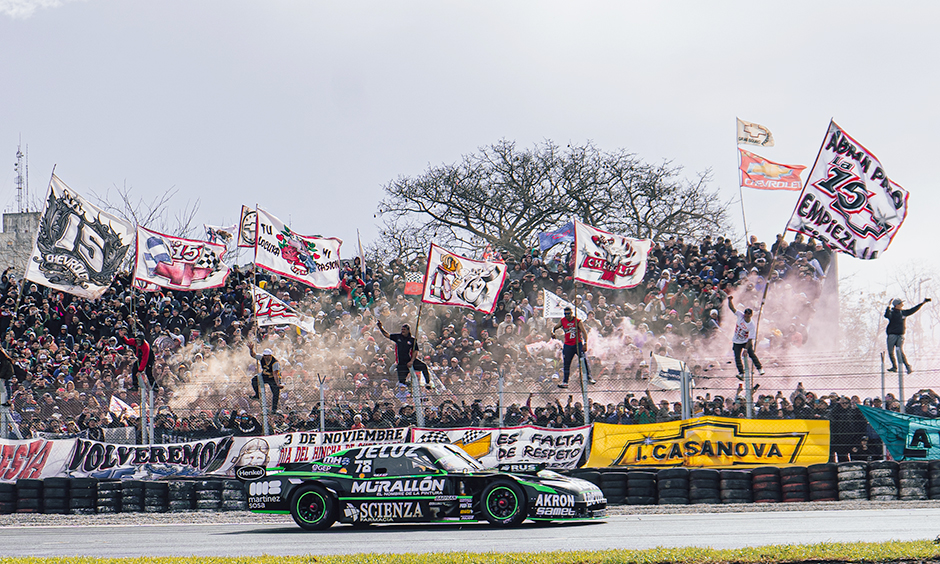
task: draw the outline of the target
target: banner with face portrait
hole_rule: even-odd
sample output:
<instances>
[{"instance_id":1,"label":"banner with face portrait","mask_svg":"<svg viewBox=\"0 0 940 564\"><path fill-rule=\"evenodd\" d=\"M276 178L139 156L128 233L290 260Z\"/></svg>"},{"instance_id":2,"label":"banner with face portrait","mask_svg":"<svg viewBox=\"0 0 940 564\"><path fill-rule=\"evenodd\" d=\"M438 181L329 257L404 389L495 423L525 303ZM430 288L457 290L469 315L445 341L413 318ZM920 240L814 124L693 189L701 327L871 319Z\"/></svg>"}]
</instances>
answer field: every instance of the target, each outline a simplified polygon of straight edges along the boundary
<instances>
[{"instance_id":1,"label":"banner with face portrait","mask_svg":"<svg viewBox=\"0 0 940 564\"><path fill-rule=\"evenodd\" d=\"M501 262L479 261L460 256L432 243L429 253L422 301L426 303L470 308L483 313L491 313L495 310L497 298L504 284L507 272L506 265Z\"/></svg>"},{"instance_id":2,"label":"banner with face portrait","mask_svg":"<svg viewBox=\"0 0 940 564\"><path fill-rule=\"evenodd\" d=\"M607 288L620 289L633 287L641 283L645 275L647 264L647 256L652 244L649 239L635 239L607 232L575 220L575 241L576 247L575 280L587 284Z\"/></svg>"}]
</instances>

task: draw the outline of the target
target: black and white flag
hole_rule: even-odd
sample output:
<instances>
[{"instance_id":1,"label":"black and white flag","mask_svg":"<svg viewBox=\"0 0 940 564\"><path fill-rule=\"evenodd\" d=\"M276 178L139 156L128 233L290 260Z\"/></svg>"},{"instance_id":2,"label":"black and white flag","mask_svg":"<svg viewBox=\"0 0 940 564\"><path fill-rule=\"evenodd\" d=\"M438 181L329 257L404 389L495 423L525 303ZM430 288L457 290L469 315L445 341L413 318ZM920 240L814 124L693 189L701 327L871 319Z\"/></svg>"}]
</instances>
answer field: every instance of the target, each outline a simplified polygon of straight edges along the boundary
<instances>
[{"instance_id":1,"label":"black and white flag","mask_svg":"<svg viewBox=\"0 0 940 564\"><path fill-rule=\"evenodd\" d=\"M41 215L37 237L26 271L26 279L48 287L88 299L97 299L105 292L113 281L134 240L134 227L124 221L101 210L77 194L53 174L50 184L45 206Z\"/></svg>"}]
</instances>

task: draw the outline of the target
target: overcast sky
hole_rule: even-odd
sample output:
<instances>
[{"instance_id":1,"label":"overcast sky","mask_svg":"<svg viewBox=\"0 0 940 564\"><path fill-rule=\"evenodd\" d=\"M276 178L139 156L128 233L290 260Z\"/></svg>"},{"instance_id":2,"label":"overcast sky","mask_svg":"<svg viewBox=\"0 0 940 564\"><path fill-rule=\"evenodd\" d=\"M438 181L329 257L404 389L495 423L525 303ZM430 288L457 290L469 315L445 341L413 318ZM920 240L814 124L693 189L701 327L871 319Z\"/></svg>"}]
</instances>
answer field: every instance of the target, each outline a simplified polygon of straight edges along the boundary
<instances>
[{"instance_id":1,"label":"overcast sky","mask_svg":"<svg viewBox=\"0 0 940 564\"><path fill-rule=\"evenodd\" d=\"M811 166L831 117L880 158L891 178L911 192L909 217L884 257L868 263L845 257L842 271L882 283L918 261L934 266L938 200L933 167L937 160L937 97L940 37L935 30L940 4L853 2L529 2L495 1L359 2L237 1L0 0L0 164L0 204L8 211L15 202L13 162L19 137L29 146L31 193L44 195L53 164L63 181L85 195L126 184L142 197L176 188L176 207L200 198L199 222L234 224L241 204L261 204L302 232L341 237L351 257L358 227L365 241L376 235L375 209L384 183L400 175L418 175L430 164L448 163L504 137L527 147L549 138L560 144L593 142L603 149L625 148L652 162L669 159L692 174L710 168L723 197L734 200L731 214L738 236L743 236L736 169L735 116L767 125L775 135L776 147L754 151L778 162ZM749 231L770 242L785 227L798 194L747 190L744 195Z\"/></svg>"}]
</instances>

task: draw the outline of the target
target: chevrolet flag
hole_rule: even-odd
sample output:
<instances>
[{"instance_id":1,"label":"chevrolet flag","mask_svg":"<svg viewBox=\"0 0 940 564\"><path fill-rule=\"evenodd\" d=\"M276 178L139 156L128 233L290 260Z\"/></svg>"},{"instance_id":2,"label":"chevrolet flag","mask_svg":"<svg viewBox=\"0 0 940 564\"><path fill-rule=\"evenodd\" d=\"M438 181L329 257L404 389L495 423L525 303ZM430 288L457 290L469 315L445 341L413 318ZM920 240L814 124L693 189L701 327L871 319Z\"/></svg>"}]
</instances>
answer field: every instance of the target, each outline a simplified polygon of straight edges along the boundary
<instances>
[{"instance_id":1,"label":"chevrolet flag","mask_svg":"<svg viewBox=\"0 0 940 564\"><path fill-rule=\"evenodd\" d=\"M806 167L798 165L783 165L768 160L753 153L739 149L740 160L741 186L767 190L786 190L799 191L802 187L800 175Z\"/></svg>"}]
</instances>

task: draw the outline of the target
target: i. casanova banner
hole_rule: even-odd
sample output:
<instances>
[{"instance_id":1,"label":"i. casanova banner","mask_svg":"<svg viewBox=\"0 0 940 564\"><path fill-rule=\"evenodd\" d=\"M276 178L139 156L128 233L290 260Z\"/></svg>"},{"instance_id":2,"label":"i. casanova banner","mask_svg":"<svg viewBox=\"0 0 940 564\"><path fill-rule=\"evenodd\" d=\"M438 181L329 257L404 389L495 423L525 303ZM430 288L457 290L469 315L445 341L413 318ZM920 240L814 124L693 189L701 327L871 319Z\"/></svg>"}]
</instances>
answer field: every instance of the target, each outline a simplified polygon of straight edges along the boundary
<instances>
[{"instance_id":1,"label":"i. casanova banner","mask_svg":"<svg viewBox=\"0 0 940 564\"><path fill-rule=\"evenodd\" d=\"M591 425L565 429L549 429L531 426L504 428L469 428L447 429L412 428L411 436L413 442L449 443L460 447L489 469L504 464L543 463L549 468L562 469L572 469L577 467L590 438Z\"/></svg>"},{"instance_id":2,"label":"i. casanova banner","mask_svg":"<svg viewBox=\"0 0 940 564\"><path fill-rule=\"evenodd\" d=\"M574 277L576 281L595 286L618 289L631 288L641 283L645 275L647 264L647 256L652 244L649 239L635 239L610 233L575 220L575 235L576 253Z\"/></svg>"},{"instance_id":3,"label":"i. casanova banner","mask_svg":"<svg viewBox=\"0 0 940 564\"><path fill-rule=\"evenodd\" d=\"M229 273L229 267L220 259L226 251L225 245L170 236L138 226L135 279L164 288L188 291L215 288L223 286Z\"/></svg>"},{"instance_id":4,"label":"i. casanova banner","mask_svg":"<svg viewBox=\"0 0 940 564\"><path fill-rule=\"evenodd\" d=\"M44 209L40 216L37 236L27 267L25 278L36 283L83 298L93 300L104 294L114 279L125 258L133 240L133 227L126 222L101 210L74 192L54 174L51 179Z\"/></svg>"},{"instance_id":5,"label":"i. casanova banner","mask_svg":"<svg viewBox=\"0 0 940 564\"><path fill-rule=\"evenodd\" d=\"M908 193L890 179L878 158L846 133L832 120L813 167L789 221L787 230L802 233L837 251L862 259L875 259L886 250L906 217Z\"/></svg>"},{"instance_id":6,"label":"i. casanova banner","mask_svg":"<svg viewBox=\"0 0 940 564\"><path fill-rule=\"evenodd\" d=\"M720 467L774 465L807 465L827 462L829 458L829 422L824 420L781 420L759 419L754 420L713 417L702 417L681 421L639 425L619 425L595 423L587 467L628 466L651 466Z\"/></svg>"},{"instance_id":7,"label":"i. casanova banner","mask_svg":"<svg viewBox=\"0 0 940 564\"><path fill-rule=\"evenodd\" d=\"M492 313L496 307L496 300L504 284L507 272L506 266L503 262L479 261L460 256L432 243L429 252L422 302L438 305L447 305L470 308L488 314Z\"/></svg>"},{"instance_id":8,"label":"i. casanova banner","mask_svg":"<svg viewBox=\"0 0 940 564\"><path fill-rule=\"evenodd\" d=\"M255 265L319 289L334 288L339 287L340 255L341 240L336 238L327 238L298 235L276 217L258 207L257 217Z\"/></svg>"},{"instance_id":9,"label":"i. casanova banner","mask_svg":"<svg viewBox=\"0 0 940 564\"><path fill-rule=\"evenodd\" d=\"M882 440L894 460L940 460L940 420L930 419L898 413L882 409L877 409L859 405L860 410Z\"/></svg>"}]
</instances>

